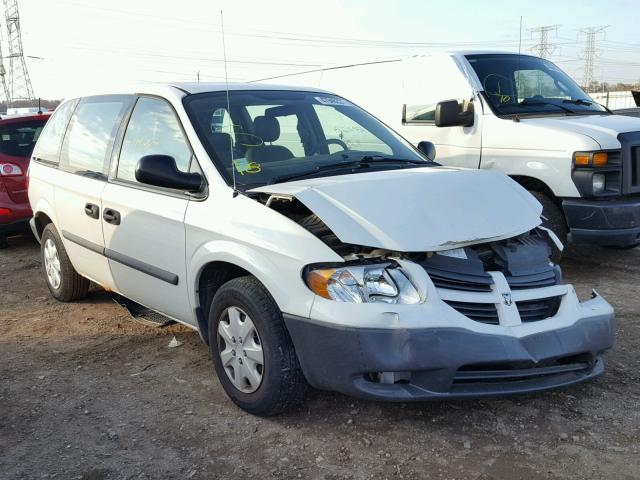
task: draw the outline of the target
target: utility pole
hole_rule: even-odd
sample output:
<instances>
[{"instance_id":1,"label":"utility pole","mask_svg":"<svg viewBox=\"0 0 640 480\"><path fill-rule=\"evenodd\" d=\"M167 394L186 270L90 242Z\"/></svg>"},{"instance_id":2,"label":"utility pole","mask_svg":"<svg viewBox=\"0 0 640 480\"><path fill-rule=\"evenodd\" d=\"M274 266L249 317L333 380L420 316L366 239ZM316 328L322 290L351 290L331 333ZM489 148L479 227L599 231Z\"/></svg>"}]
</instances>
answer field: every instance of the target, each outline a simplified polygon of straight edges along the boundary
<instances>
[{"instance_id":1,"label":"utility pole","mask_svg":"<svg viewBox=\"0 0 640 480\"><path fill-rule=\"evenodd\" d=\"M579 35L580 36L584 35L585 41L585 46L580 57L584 60L584 67L583 85L588 92L589 89L594 79L595 60L599 54L596 44L597 38L600 33L604 39L605 30L610 26L595 26L581 29Z\"/></svg>"},{"instance_id":2,"label":"utility pole","mask_svg":"<svg viewBox=\"0 0 640 480\"><path fill-rule=\"evenodd\" d=\"M549 32L557 32L560 25L548 25L530 29L532 37L537 36L539 41L530 49L536 55L543 58L547 58L556 51L556 45L549 42Z\"/></svg>"},{"instance_id":3,"label":"utility pole","mask_svg":"<svg viewBox=\"0 0 640 480\"><path fill-rule=\"evenodd\" d=\"M6 29L8 33L7 37L7 41L9 49L9 88L10 100L12 103L18 100L33 100L35 99L23 52L20 25L20 21L18 9L17 0L4 0Z\"/></svg>"}]
</instances>

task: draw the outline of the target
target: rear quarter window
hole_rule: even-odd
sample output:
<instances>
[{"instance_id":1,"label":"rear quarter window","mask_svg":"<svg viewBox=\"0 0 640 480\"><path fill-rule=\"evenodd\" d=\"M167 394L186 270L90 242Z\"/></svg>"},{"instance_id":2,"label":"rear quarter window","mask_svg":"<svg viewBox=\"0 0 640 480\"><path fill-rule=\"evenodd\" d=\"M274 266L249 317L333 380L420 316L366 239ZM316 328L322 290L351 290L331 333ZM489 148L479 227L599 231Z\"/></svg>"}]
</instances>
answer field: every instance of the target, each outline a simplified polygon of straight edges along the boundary
<instances>
[{"instance_id":1,"label":"rear quarter window","mask_svg":"<svg viewBox=\"0 0 640 480\"><path fill-rule=\"evenodd\" d=\"M74 112L67 129L60 157L60 168L70 172L82 174L98 174L105 177L108 170L109 158L117 133L125 113L133 98L126 96L111 96L88 97L81 100Z\"/></svg>"},{"instance_id":2,"label":"rear quarter window","mask_svg":"<svg viewBox=\"0 0 640 480\"><path fill-rule=\"evenodd\" d=\"M60 105L46 123L36 142L33 155L38 161L42 161L47 163L58 164L60 151L65 131L78 100L71 100Z\"/></svg>"}]
</instances>

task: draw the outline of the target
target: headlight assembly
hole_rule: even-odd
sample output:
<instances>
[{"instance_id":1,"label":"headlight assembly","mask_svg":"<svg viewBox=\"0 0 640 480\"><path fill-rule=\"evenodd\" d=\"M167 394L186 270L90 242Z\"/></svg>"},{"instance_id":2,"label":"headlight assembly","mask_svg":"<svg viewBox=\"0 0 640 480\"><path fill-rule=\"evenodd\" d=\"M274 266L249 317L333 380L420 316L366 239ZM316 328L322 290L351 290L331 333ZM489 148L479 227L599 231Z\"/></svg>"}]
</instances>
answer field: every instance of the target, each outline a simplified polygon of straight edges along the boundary
<instances>
[{"instance_id":1,"label":"headlight assembly","mask_svg":"<svg viewBox=\"0 0 640 480\"><path fill-rule=\"evenodd\" d=\"M360 303L413 304L420 302L419 294L416 289L400 268L389 263L383 264L359 265L329 268L310 269L305 276L306 283L311 290L318 295L328 299L345 302Z\"/></svg>"}]
</instances>

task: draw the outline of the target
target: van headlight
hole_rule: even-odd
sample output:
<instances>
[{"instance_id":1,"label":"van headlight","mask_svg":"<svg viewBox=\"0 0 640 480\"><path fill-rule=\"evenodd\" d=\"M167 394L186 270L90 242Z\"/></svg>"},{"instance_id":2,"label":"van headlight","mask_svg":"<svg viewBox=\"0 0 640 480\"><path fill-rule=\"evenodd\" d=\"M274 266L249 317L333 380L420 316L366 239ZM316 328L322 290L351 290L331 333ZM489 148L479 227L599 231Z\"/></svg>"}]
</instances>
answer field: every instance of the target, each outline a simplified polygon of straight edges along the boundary
<instances>
[{"instance_id":1,"label":"van headlight","mask_svg":"<svg viewBox=\"0 0 640 480\"><path fill-rule=\"evenodd\" d=\"M318 295L325 298L343 302L360 303L413 304L419 303L420 299L418 292L411 282L399 267L388 263L384 264L358 265L332 268L310 268L305 275L305 280L309 288Z\"/></svg>"}]
</instances>

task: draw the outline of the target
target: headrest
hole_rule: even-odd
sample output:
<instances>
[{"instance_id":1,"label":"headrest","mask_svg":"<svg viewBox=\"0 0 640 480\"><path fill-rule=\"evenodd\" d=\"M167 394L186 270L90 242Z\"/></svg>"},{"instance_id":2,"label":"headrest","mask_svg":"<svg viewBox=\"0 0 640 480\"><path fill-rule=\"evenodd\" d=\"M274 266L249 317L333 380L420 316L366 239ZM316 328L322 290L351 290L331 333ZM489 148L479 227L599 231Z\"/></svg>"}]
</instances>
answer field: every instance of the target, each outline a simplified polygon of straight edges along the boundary
<instances>
[{"instance_id":1,"label":"headrest","mask_svg":"<svg viewBox=\"0 0 640 480\"><path fill-rule=\"evenodd\" d=\"M210 134L210 139L211 143L216 153L220 159L224 162L231 161L231 140L232 138L230 134L221 132L215 132Z\"/></svg>"},{"instance_id":2,"label":"headrest","mask_svg":"<svg viewBox=\"0 0 640 480\"><path fill-rule=\"evenodd\" d=\"M280 135L280 126L278 121L275 117L265 116L259 116L254 119L254 134L262 139L263 142L272 142L278 139Z\"/></svg>"}]
</instances>

